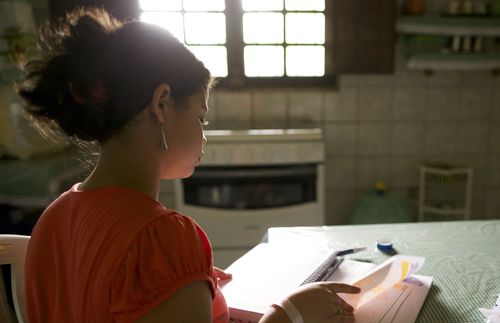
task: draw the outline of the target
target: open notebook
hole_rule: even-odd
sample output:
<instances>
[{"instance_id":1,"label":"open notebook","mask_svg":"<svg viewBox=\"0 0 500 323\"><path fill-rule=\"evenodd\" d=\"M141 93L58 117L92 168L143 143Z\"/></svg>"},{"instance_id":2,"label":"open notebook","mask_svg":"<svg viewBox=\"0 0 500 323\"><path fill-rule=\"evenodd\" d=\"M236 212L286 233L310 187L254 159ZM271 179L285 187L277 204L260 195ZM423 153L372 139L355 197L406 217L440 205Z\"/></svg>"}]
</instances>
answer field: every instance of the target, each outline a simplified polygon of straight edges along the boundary
<instances>
[{"instance_id":1,"label":"open notebook","mask_svg":"<svg viewBox=\"0 0 500 323\"><path fill-rule=\"evenodd\" d=\"M270 244L259 244L225 270L233 275L233 280L221 288L230 309L231 322L257 322L268 309L271 304L279 300L294 290L329 257L333 250L319 250L287 248ZM427 276L418 276L413 274L421 267L424 261L423 257L401 256L395 256L378 266L368 263L345 260L328 280L345 282L358 285L362 288L363 292L356 296L345 294L340 295L355 307L356 322L366 323L377 322L410 323L415 321L428 293L433 279Z\"/></svg>"}]
</instances>

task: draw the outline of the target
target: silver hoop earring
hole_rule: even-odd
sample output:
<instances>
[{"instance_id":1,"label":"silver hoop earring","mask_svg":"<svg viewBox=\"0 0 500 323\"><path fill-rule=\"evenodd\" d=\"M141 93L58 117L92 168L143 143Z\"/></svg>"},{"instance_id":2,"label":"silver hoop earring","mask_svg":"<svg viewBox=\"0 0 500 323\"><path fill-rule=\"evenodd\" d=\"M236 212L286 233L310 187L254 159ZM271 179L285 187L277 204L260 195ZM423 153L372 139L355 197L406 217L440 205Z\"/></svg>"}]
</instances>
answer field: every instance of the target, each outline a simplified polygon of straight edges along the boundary
<instances>
[{"instance_id":1,"label":"silver hoop earring","mask_svg":"<svg viewBox=\"0 0 500 323\"><path fill-rule=\"evenodd\" d=\"M162 122L160 125L160 138L161 150L162 152L166 152L168 149L168 147L164 131L164 125Z\"/></svg>"}]
</instances>

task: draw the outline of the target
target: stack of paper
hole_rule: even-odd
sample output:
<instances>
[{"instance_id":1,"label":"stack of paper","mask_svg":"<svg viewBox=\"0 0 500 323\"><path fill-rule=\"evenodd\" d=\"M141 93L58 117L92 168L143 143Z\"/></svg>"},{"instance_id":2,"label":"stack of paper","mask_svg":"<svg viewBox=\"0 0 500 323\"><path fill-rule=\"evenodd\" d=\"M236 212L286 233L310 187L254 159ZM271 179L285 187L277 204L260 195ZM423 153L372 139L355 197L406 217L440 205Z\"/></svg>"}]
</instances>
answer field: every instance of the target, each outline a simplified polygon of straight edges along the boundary
<instances>
[{"instance_id":1,"label":"stack of paper","mask_svg":"<svg viewBox=\"0 0 500 323\"><path fill-rule=\"evenodd\" d=\"M270 306L297 288L303 280L313 272L334 250L316 250L306 249L300 250L267 244L259 244L225 270L233 275L233 280L224 286L222 290L230 309L230 315L233 320L241 322L257 322ZM426 297L432 282L431 277L413 275L423 264L425 258L398 255L378 266L366 263L345 260L333 275L327 280L344 282L360 286L363 292L355 296L347 294L340 295L355 307L356 322L368 323L375 322L411 323L415 321Z\"/></svg>"}]
</instances>

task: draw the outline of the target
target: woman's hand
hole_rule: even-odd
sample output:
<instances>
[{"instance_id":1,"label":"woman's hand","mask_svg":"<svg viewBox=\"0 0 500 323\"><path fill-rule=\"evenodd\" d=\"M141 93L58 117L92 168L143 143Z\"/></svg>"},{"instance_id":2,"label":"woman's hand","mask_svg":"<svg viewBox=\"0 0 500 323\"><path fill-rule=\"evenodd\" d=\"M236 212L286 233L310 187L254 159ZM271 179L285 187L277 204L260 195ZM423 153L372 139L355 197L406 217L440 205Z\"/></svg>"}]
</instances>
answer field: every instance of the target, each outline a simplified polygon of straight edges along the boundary
<instances>
[{"instance_id":1,"label":"woman's hand","mask_svg":"<svg viewBox=\"0 0 500 323\"><path fill-rule=\"evenodd\" d=\"M331 282L317 282L304 285L288 296L288 300L298 309L303 318L304 322L318 323L347 322L354 322L353 307L343 300L337 293L360 293L360 288L347 284Z\"/></svg>"},{"instance_id":2,"label":"woman's hand","mask_svg":"<svg viewBox=\"0 0 500 323\"><path fill-rule=\"evenodd\" d=\"M219 268L214 266L213 269L215 273L219 287L222 287L232 279L232 274L224 272L223 270Z\"/></svg>"}]
</instances>

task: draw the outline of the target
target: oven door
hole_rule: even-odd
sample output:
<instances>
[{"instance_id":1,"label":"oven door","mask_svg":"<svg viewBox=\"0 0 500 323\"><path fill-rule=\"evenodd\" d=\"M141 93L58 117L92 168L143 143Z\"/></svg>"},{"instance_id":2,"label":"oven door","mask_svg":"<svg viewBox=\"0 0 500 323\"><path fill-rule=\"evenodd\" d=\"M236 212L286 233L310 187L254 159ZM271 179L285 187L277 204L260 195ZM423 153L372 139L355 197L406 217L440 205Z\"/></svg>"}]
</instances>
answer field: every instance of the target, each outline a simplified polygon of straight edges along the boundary
<instances>
[{"instance_id":1,"label":"oven door","mask_svg":"<svg viewBox=\"0 0 500 323\"><path fill-rule=\"evenodd\" d=\"M274 166L242 166L220 167L199 167L191 177L183 181L184 205L231 210L256 209L266 209L299 205L315 201L317 197L316 191L317 165L286 165Z\"/></svg>"},{"instance_id":2,"label":"oven door","mask_svg":"<svg viewBox=\"0 0 500 323\"><path fill-rule=\"evenodd\" d=\"M324 197L322 193L324 189L324 169L322 164L301 164L297 165L236 166L224 167L203 166L197 169L191 178L176 181L176 206L179 211L195 219L207 233L214 247L221 246L251 246L258 243L269 227L286 226L324 225Z\"/></svg>"},{"instance_id":3,"label":"oven door","mask_svg":"<svg viewBox=\"0 0 500 323\"><path fill-rule=\"evenodd\" d=\"M300 226L315 226L324 224L324 166L320 164L302 164L298 165L232 166L225 167L200 166L190 178L175 181L176 208L182 213L193 218L207 234L213 247L215 264L223 268L260 242L269 227Z\"/></svg>"}]
</instances>

